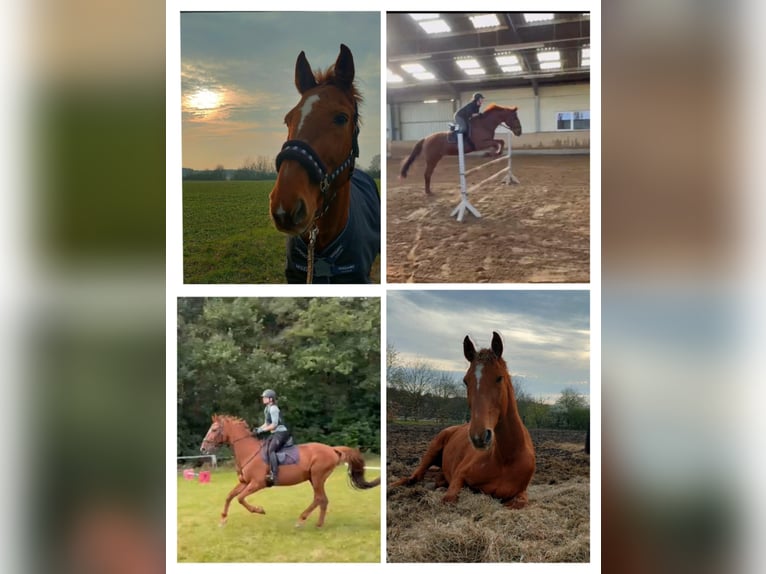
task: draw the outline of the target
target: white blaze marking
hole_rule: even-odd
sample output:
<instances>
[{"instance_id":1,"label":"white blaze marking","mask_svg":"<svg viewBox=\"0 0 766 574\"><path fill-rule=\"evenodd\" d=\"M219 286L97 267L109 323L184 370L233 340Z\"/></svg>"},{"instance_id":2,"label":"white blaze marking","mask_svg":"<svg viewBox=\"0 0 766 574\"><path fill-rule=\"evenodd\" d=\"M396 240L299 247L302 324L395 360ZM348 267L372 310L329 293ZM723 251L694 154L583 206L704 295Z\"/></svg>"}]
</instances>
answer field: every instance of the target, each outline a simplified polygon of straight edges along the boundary
<instances>
[{"instance_id":1,"label":"white blaze marking","mask_svg":"<svg viewBox=\"0 0 766 574\"><path fill-rule=\"evenodd\" d=\"M297 130L296 135L300 132L305 119L310 113L314 105L320 98L319 94L315 94L310 96L305 100L303 105L301 109L301 117L298 126Z\"/></svg>"},{"instance_id":2,"label":"white blaze marking","mask_svg":"<svg viewBox=\"0 0 766 574\"><path fill-rule=\"evenodd\" d=\"M475 369L475 374L477 381L477 385L476 389L478 393L479 390L482 373L482 370L483 366L480 362Z\"/></svg>"}]
</instances>

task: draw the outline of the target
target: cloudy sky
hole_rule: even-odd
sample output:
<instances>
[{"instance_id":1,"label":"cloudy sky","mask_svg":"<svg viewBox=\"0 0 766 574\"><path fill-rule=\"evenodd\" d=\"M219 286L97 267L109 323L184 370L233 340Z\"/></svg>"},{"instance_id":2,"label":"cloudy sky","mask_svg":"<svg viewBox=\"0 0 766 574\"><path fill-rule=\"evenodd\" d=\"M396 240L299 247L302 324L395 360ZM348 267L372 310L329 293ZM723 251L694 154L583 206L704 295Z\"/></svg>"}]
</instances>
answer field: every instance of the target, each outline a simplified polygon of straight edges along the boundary
<instances>
[{"instance_id":1,"label":"cloudy sky","mask_svg":"<svg viewBox=\"0 0 766 574\"><path fill-rule=\"evenodd\" d=\"M182 140L183 168L212 169L221 164L228 168L239 168L248 160L263 156L274 158L288 135L283 121L285 114L300 100L294 82L295 63L300 50L304 51L313 69L325 69L335 62L341 42L349 46L354 57L357 83L365 99L359 111L362 117L359 164L364 168L381 149L380 112L380 13L254 12L250 13L182 13L181 18L182 99Z\"/></svg>"},{"instance_id":2,"label":"cloudy sky","mask_svg":"<svg viewBox=\"0 0 766 574\"><path fill-rule=\"evenodd\" d=\"M387 301L387 342L394 347L402 361L424 361L435 369L453 374L461 381L468 364L463 355L462 342L466 334L471 337L478 348L489 348L493 331L500 332L504 341L504 356L513 377L521 381L526 393L553 403L564 387L572 387L585 396L590 394L589 373L590 350L589 293L579 291L389 291Z\"/></svg>"}]
</instances>

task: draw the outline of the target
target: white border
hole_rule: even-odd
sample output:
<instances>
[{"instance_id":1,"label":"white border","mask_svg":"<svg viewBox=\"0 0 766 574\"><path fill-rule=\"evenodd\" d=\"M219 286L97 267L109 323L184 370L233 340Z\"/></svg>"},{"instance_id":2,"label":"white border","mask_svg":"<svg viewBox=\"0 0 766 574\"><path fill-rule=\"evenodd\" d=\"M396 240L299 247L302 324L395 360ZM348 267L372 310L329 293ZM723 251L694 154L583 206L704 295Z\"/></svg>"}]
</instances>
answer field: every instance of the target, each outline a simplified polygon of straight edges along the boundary
<instances>
[{"instance_id":1,"label":"white border","mask_svg":"<svg viewBox=\"0 0 766 574\"><path fill-rule=\"evenodd\" d=\"M221 285L183 285L183 278L181 153L180 13L184 11L257 11L265 8L251 0L169 0L166 4L166 348L166 457L169 462L176 448L176 376L177 368L176 313L178 297L220 296L224 297L321 296L357 296L381 298L381 410L385 404L385 346L387 338L387 291L406 290L590 290L591 368L590 394L591 408L591 563L582 564L481 564L481 570L489 574L506 572L509 567L525 572L600 572L601 550L601 98L601 3L594 0L573 2L569 0L504 2L480 2L475 11L582 11L591 13L591 59L590 104L591 118L590 215L591 251L589 284L386 284L386 209L381 214L381 284L370 286L345 286ZM466 11L466 7L453 0L408 2L371 0L356 6L335 0L324 1L321 5L303 0L295 0L285 11L379 11L381 15L381 118L385 118L386 11ZM175 465L168 462L166 472L166 567L168 573L183 572L254 572L255 564L190 564L177 562L177 497ZM310 566L311 571L323 574L346 572L390 573L403 567L411 572L412 566L385 563L386 503L384 478L381 494L381 564L316 564ZM381 201L385 206L387 181L386 162L386 131L381 128ZM462 572L465 566L460 564L416 564L417 569L448 574ZM386 468L386 418L381 412L381 467ZM287 563L279 566L280 570L293 571L306 566Z\"/></svg>"}]
</instances>

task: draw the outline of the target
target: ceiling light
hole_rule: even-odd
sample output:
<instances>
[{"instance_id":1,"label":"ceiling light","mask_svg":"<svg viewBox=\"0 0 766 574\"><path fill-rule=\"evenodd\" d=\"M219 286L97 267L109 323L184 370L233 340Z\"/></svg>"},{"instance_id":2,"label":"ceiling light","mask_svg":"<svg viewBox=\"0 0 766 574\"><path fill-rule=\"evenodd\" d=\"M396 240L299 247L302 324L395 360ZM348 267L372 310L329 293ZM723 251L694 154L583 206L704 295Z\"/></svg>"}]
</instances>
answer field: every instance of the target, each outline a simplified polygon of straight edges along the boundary
<instances>
[{"instance_id":1,"label":"ceiling light","mask_svg":"<svg viewBox=\"0 0 766 574\"><path fill-rule=\"evenodd\" d=\"M503 66L515 65L518 64L518 56L514 55L495 55L495 58L498 65Z\"/></svg>"},{"instance_id":2,"label":"ceiling light","mask_svg":"<svg viewBox=\"0 0 766 574\"><path fill-rule=\"evenodd\" d=\"M468 69L465 69L464 72L468 75L474 76L475 75L483 75L486 73L484 69L480 68L472 68Z\"/></svg>"},{"instance_id":3,"label":"ceiling light","mask_svg":"<svg viewBox=\"0 0 766 574\"><path fill-rule=\"evenodd\" d=\"M589 59L590 57L590 49L589 47L587 48L582 48L581 52L584 59Z\"/></svg>"},{"instance_id":4,"label":"ceiling light","mask_svg":"<svg viewBox=\"0 0 766 574\"><path fill-rule=\"evenodd\" d=\"M425 104L429 104L438 103L438 100L434 99L429 99L431 100L424 100L423 103Z\"/></svg>"},{"instance_id":5,"label":"ceiling light","mask_svg":"<svg viewBox=\"0 0 766 574\"><path fill-rule=\"evenodd\" d=\"M554 20L554 13L524 13L524 17L527 23Z\"/></svg>"},{"instance_id":6,"label":"ceiling light","mask_svg":"<svg viewBox=\"0 0 766 574\"><path fill-rule=\"evenodd\" d=\"M424 72L426 71L425 67L418 63L407 63L400 66L405 71L411 74Z\"/></svg>"},{"instance_id":7,"label":"ceiling light","mask_svg":"<svg viewBox=\"0 0 766 574\"><path fill-rule=\"evenodd\" d=\"M417 22L420 26L426 33L431 34L450 32L451 30L444 20L439 19L437 20L430 20Z\"/></svg>"},{"instance_id":8,"label":"ceiling light","mask_svg":"<svg viewBox=\"0 0 766 574\"><path fill-rule=\"evenodd\" d=\"M470 19L475 29L491 27L499 26L500 22L495 14L482 14L484 15L471 16Z\"/></svg>"},{"instance_id":9,"label":"ceiling light","mask_svg":"<svg viewBox=\"0 0 766 574\"><path fill-rule=\"evenodd\" d=\"M560 52L557 50L553 50L551 51L543 51L537 52L537 58L539 62L551 62L560 60Z\"/></svg>"},{"instance_id":10,"label":"ceiling light","mask_svg":"<svg viewBox=\"0 0 766 574\"><path fill-rule=\"evenodd\" d=\"M420 72L412 74L416 79L421 80L428 80L435 79L435 77L433 73L429 72Z\"/></svg>"},{"instance_id":11,"label":"ceiling light","mask_svg":"<svg viewBox=\"0 0 766 574\"><path fill-rule=\"evenodd\" d=\"M523 70L521 65L512 65L510 66L502 66L501 68L503 72L511 73L515 72L519 72Z\"/></svg>"},{"instance_id":12,"label":"ceiling light","mask_svg":"<svg viewBox=\"0 0 766 574\"><path fill-rule=\"evenodd\" d=\"M396 74L389 69L387 69L387 82L390 83L400 83L404 81L401 75Z\"/></svg>"},{"instance_id":13,"label":"ceiling light","mask_svg":"<svg viewBox=\"0 0 766 574\"><path fill-rule=\"evenodd\" d=\"M470 68L476 68L481 67L479 63L476 59L472 58L468 58L466 59L462 59L454 60L457 66L464 70Z\"/></svg>"},{"instance_id":14,"label":"ceiling light","mask_svg":"<svg viewBox=\"0 0 766 574\"><path fill-rule=\"evenodd\" d=\"M581 65L584 67L589 67L590 65L590 61L589 59L581 61Z\"/></svg>"},{"instance_id":15,"label":"ceiling light","mask_svg":"<svg viewBox=\"0 0 766 574\"><path fill-rule=\"evenodd\" d=\"M542 70L560 69L561 68L561 64L560 60L555 62L541 62L539 65Z\"/></svg>"},{"instance_id":16,"label":"ceiling light","mask_svg":"<svg viewBox=\"0 0 766 574\"><path fill-rule=\"evenodd\" d=\"M430 20L437 19L440 15L437 13L411 13L410 15L415 21Z\"/></svg>"}]
</instances>

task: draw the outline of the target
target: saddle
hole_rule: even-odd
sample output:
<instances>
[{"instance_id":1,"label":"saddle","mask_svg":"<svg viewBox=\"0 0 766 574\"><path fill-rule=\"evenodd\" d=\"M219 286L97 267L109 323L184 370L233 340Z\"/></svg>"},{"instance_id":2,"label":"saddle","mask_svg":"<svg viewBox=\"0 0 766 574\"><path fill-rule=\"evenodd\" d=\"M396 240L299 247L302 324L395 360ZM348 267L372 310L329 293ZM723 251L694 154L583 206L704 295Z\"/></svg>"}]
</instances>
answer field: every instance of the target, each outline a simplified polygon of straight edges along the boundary
<instances>
[{"instance_id":1,"label":"saddle","mask_svg":"<svg viewBox=\"0 0 766 574\"><path fill-rule=\"evenodd\" d=\"M291 436L281 450L275 452L277 460L279 466L291 464L297 464L299 461L299 451L298 447L294 442ZM268 449L266 448L261 449L262 455L262 459L269 465Z\"/></svg>"},{"instance_id":2,"label":"saddle","mask_svg":"<svg viewBox=\"0 0 766 574\"><path fill-rule=\"evenodd\" d=\"M468 153L476 150L476 146L475 146L470 138L467 133L463 133L464 153ZM450 131L448 134L447 139L448 143L458 144L457 135L458 132L454 130L454 124L450 124Z\"/></svg>"}]
</instances>

